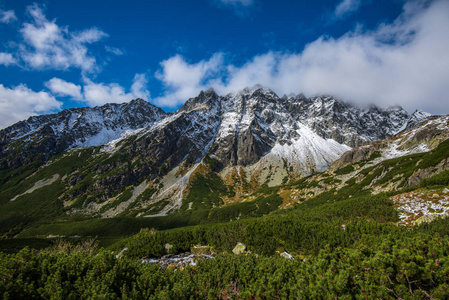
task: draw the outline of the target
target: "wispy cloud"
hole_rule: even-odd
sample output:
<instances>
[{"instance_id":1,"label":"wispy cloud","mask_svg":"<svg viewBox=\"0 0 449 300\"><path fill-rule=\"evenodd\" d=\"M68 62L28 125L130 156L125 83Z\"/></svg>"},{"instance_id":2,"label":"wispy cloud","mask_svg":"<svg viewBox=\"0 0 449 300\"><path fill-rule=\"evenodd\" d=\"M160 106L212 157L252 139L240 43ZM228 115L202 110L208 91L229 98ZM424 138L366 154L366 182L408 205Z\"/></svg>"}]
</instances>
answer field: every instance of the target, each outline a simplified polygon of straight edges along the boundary
<instances>
[{"instance_id":1,"label":"wispy cloud","mask_svg":"<svg viewBox=\"0 0 449 300\"><path fill-rule=\"evenodd\" d=\"M195 94L198 90L211 86L221 93L259 84L272 88L279 94L304 92L309 95L320 94L330 94L348 100L361 103L375 103L385 106L399 104L410 110L418 107L434 113L449 112L449 101L445 101L449 92L447 81L449 77L449 37L447 33L449 29L449 1L439 0L426 5L418 1L406 3L402 13L393 23L383 24L373 31L365 31L359 28L337 39L322 37L307 45L301 53L270 52L256 56L245 64L240 66L226 64L222 54L216 54L211 59L191 64L178 55L163 62L157 76L167 88L165 95L157 99L158 104L168 106L176 106Z\"/></svg>"},{"instance_id":2,"label":"wispy cloud","mask_svg":"<svg viewBox=\"0 0 449 300\"><path fill-rule=\"evenodd\" d=\"M17 63L17 61L13 56L11 53L0 52L0 65L4 65L6 66Z\"/></svg>"},{"instance_id":3,"label":"wispy cloud","mask_svg":"<svg viewBox=\"0 0 449 300\"><path fill-rule=\"evenodd\" d=\"M15 14L14 10L10 10L4 11L5 10L0 10L0 23L10 23L17 20L17 18Z\"/></svg>"},{"instance_id":4,"label":"wispy cloud","mask_svg":"<svg viewBox=\"0 0 449 300\"><path fill-rule=\"evenodd\" d=\"M30 89L25 85L20 85L12 88L8 88L0 84L0 129L11 125L32 115L61 109L62 103L56 100L54 96L44 91L36 92Z\"/></svg>"},{"instance_id":5,"label":"wispy cloud","mask_svg":"<svg viewBox=\"0 0 449 300\"><path fill-rule=\"evenodd\" d=\"M342 0L336 7L334 11L334 17L338 19L344 18L345 17L357 11L360 7L362 3L361 0Z\"/></svg>"},{"instance_id":6,"label":"wispy cloud","mask_svg":"<svg viewBox=\"0 0 449 300\"><path fill-rule=\"evenodd\" d=\"M112 47L106 45L105 48L106 51L116 55L119 56L124 54L123 51L118 48Z\"/></svg>"},{"instance_id":7,"label":"wispy cloud","mask_svg":"<svg viewBox=\"0 0 449 300\"><path fill-rule=\"evenodd\" d=\"M147 86L148 84L148 80L146 74L136 74L134 77L130 90L133 99L134 98L141 98L149 101L151 98L151 96Z\"/></svg>"},{"instance_id":8,"label":"wispy cloud","mask_svg":"<svg viewBox=\"0 0 449 300\"><path fill-rule=\"evenodd\" d=\"M222 3L226 5L236 5L249 6L253 4L254 4L254 0L218 0Z\"/></svg>"},{"instance_id":9,"label":"wispy cloud","mask_svg":"<svg viewBox=\"0 0 449 300\"><path fill-rule=\"evenodd\" d=\"M130 101L131 99L140 98L148 100L150 99L150 94L147 88L147 84L148 82L145 74L136 74L128 93L121 85L114 83L97 83L85 77L83 85L78 85L59 78L53 78L45 83L45 85L54 95L64 97L69 97L73 100L85 103L91 106L96 106L108 103L121 103Z\"/></svg>"},{"instance_id":10,"label":"wispy cloud","mask_svg":"<svg viewBox=\"0 0 449 300\"><path fill-rule=\"evenodd\" d=\"M232 9L234 12L234 14L240 17L246 17L255 6L256 2L256 0L210 0L214 5L220 8L227 9Z\"/></svg>"}]
</instances>

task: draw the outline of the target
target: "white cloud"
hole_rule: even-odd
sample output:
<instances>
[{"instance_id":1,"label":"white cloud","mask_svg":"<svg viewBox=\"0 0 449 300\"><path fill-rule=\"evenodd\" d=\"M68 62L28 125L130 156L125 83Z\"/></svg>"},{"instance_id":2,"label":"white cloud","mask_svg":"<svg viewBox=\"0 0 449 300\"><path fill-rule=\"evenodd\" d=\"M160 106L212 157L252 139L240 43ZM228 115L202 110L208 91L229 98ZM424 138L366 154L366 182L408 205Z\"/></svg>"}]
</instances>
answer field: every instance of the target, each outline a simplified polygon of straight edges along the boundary
<instances>
[{"instance_id":1,"label":"white cloud","mask_svg":"<svg viewBox=\"0 0 449 300\"><path fill-rule=\"evenodd\" d=\"M0 52L0 65L3 65L7 66L11 64L13 64L17 62L15 58L10 53Z\"/></svg>"},{"instance_id":2,"label":"white cloud","mask_svg":"<svg viewBox=\"0 0 449 300\"><path fill-rule=\"evenodd\" d=\"M176 106L195 95L198 90L211 86L221 93L259 84L269 87L279 94L304 92L308 95L321 94L330 94L343 99L364 104L373 103L384 106L394 105L398 104L409 110L420 108L436 114L449 113L449 87L448 83L449 73L449 14L449 1L442 0L433 2L426 6L419 2L410 2L404 5L404 10L400 17L391 24L383 24L373 31L364 31L359 28L337 39L322 37L307 45L302 53L290 53L270 52L257 56L242 66L225 65L222 54L214 55L210 60L191 64L178 55L161 63L162 70L157 76L167 87L167 93L162 97L157 99L157 103L164 106Z\"/></svg>"},{"instance_id":3,"label":"white cloud","mask_svg":"<svg viewBox=\"0 0 449 300\"><path fill-rule=\"evenodd\" d=\"M150 93L147 88L148 81L145 74L136 74L134 78L133 83L131 86L130 90L133 97L134 98L141 98L146 100L150 100Z\"/></svg>"},{"instance_id":4,"label":"white cloud","mask_svg":"<svg viewBox=\"0 0 449 300\"><path fill-rule=\"evenodd\" d=\"M71 35L74 42L85 44L83 43L94 43L108 36L107 34L97 28L91 28L86 30L85 30L78 33L75 33Z\"/></svg>"},{"instance_id":5,"label":"white cloud","mask_svg":"<svg viewBox=\"0 0 449 300\"><path fill-rule=\"evenodd\" d=\"M35 92L24 85L20 85L13 88L8 88L0 84L0 128L3 128L25 119L32 115L43 113L54 110L60 110L62 103L57 101L53 96L43 91Z\"/></svg>"},{"instance_id":6,"label":"white cloud","mask_svg":"<svg viewBox=\"0 0 449 300\"><path fill-rule=\"evenodd\" d=\"M142 98L146 100L150 100L150 94L147 88L147 79L145 74L136 74L130 89L130 92L126 92L124 88L120 85L116 83L105 84L103 83L95 83L88 79L85 79L85 84L83 87L83 101L92 106L98 105L102 105L108 103L119 103L128 102L133 99L138 98Z\"/></svg>"},{"instance_id":7,"label":"white cloud","mask_svg":"<svg viewBox=\"0 0 449 300\"><path fill-rule=\"evenodd\" d=\"M45 85L54 95L59 96L69 96L76 100L82 100L83 98L81 91L81 86L68 82L58 78L52 78L52 79L45 83Z\"/></svg>"},{"instance_id":8,"label":"white cloud","mask_svg":"<svg viewBox=\"0 0 449 300\"><path fill-rule=\"evenodd\" d=\"M16 20L17 20L17 18L14 11L13 10L9 10L5 11L4 10L0 10L0 23L10 23Z\"/></svg>"},{"instance_id":9,"label":"white cloud","mask_svg":"<svg viewBox=\"0 0 449 300\"><path fill-rule=\"evenodd\" d=\"M126 93L124 88L118 84L114 83L109 84L99 83L95 83L89 80L86 80L86 83L83 88L84 92L83 94L84 98L83 101L87 103L92 106L102 105L106 103L121 103L130 101L134 97L131 95Z\"/></svg>"},{"instance_id":10,"label":"white cloud","mask_svg":"<svg viewBox=\"0 0 449 300\"><path fill-rule=\"evenodd\" d=\"M337 18L342 18L356 11L360 8L361 4L361 0L342 0L336 7L334 11L334 16Z\"/></svg>"},{"instance_id":11,"label":"white cloud","mask_svg":"<svg viewBox=\"0 0 449 300\"><path fill-rule=\"evenodd\" d=\"M147 79L145 74L136 74L130 88L130 92L127 92L124 87L116 83L104 84L106 83L96 83L87 78L84 78L84 84L81 86L64 80L59 78L53 78L44 84L56 96L70 97L74 100L86 103L91 106L97 106L109 103L124 103L136 98L150 99L150 94L147 88Z\"/></svg>"},{"instance_id":12,"label":"white cloud","mask_svg":"<svg viewBox=\"0 0 449 300\"><path fill-rule=\"evenodd\" d=\"M19 47L21 58L29 67L36 69L49 69L66 70L72 67L78 68L85 72L93 72L98 70L95 57L90 54L86 45L94 43L99 41L108 35L97 28L92 28L78 32L70 32L68 27L61 27L56 24L56 20L48 21L41 8L36 4L28 7L27 11L32 18L32 23L24 23L20 31L24 41Z\"/></svg>"},{"instance_id":13,"label":"white cloud","mask_svg":"<svg viewBox=\"0 0 449 300\"><path fill-rule=\"evenodd\" d=\"M154 102L159 105L170 107L174 107L182 103L188 98L210 85L214 85L217 77L223 66L223 53L216 53L207 61L203 60L197 63L189 64L182 56L177 55L166 60L161 63L162 70L155 75L160 80L161 80L167 89L165 96L154 99Z\"/></svg>"}]
</instances>

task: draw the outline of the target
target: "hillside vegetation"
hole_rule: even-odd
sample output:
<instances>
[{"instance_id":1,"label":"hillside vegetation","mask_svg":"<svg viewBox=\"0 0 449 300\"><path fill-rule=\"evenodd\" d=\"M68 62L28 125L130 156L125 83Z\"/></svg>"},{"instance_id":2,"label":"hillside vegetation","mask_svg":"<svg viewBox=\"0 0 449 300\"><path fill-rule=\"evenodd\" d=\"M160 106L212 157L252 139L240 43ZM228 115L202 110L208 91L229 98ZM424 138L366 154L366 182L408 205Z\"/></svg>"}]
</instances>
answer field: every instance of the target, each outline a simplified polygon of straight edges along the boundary
<instances>
[{"instance_id":1,"label":"hillside vegetation","mask_svg":"<svg viewBox=\"0 0 449 300\"><path fill-rule=\"evenodd\" d=\"M0 254L0 290L4 299L43 298L57 297L67 299L79 298L188 299L220 298L227 299L278 298L373 298L391 299L431 298L443 299L449 296L449 237L449 218L442 219L410 229L393 225L389 221L397 220L397 214L386 197L377 196L372 198L357 199L360 204L353 206L356 199L314 206L301 212L294 210L287 214L212 225L189 227L164 231L146 230L113 246L117 251L126 245L128 249L123 257L118 258L109 250L96 249L92 243L84 242L75 247L63 241L46 250L37 252L26 248L15 254ZM219 254L213 259L199 260L195 266L182 266L163 268L156 264L142 264L138 258L166 254L165 243L172 243L171 254L189 250L196 243L211 245ZM237 241L244 241L251 252L244 255L235 255L229 253ZM285 259L275 253L288 250L295 256L293 260Z\"/></svg>"},{"instance_id":2,"label":"hillside vegetation","mask_svg":"<svg viewBox=\"0 0 449 300\"><path fill-rule=\"evenodd\" d=\"M128 172L138 160L122 163L130 159L119 153L108 154L95 147L66 151L52 158L45 166L2 171L0 185L0 291L5 299L89 298L126 299L287 299L291 298L320 299L340 298L345 299L444 299L449 297L449 180L449 139L437 132L431 139L423 136L433 148L417 147L409 131L395 137L349 151L327 171L298 179L285 180L280 186L257 185L241 176L231 181L214 171L215 165L209 161L190 171L179 166L175 171L160 170L162 175L152 180L122 188L117 196L104 201L108 191L100 190L95 194L95 183ZM158 259L164 256L190 252L203 246L214 254L214 258L197 260L195 265L172 265L167 267L141 263L144 258ZM152 196L180 183L169 181L174 177L184 178L188 174L192 175L185 182L179 209L174 209L171 199L163 198L156 201ZM231 252L238 243L244 244L247 250L238 256ZM105 172L91 172L104 166L105 159L112 167ZM279 255L285 252L294 259Z\"/></svg>"}]
</instances>

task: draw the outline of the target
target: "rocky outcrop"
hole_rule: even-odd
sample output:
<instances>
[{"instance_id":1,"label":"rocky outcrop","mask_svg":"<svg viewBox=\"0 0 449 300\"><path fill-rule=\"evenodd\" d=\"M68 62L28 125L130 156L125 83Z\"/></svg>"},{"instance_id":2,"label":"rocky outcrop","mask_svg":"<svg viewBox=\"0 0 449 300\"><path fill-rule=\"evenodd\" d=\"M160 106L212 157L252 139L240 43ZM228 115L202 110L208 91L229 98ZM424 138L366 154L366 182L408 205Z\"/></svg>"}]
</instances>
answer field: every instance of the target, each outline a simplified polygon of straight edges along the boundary
<instances>
[{"instance_id":1,"label":"rocky outcrop","mask_svg":"<svg viewBox=\"0 0 449 300\"><path fill-rule=\"evenodd\" d=\"M407 180L405 184L405 187L409 187L414 186L420 183L422 179L424 179L429 178L434 175L442 172L449 169L449 158L445 158L447 159L444 159L434 167L430 167L423 169L419 169L414 172Z\"/></svg>"},{"instance_id":2,"label":"rocky outcrop","mask_svg":"<svg viewBox=\"0 0 449 300\"><path fill-rule=\"evenodd\" d=\"M352 165L369 159L379 148L377 142L372 144L355 148L344 153L339 159L335 161L329 169L329 171L333 172L348 165Z\"/></svg>"},{"instance_id":3,"label":"rocky outcrop","mask_svg":"<svg viewBox=\"0 0 449 300\"><path fill-rule=\"evenodd\" d=\"M199 260L209 259L213 259L215 256L215 254L194 254L187 252L186 253L167 255L161 257L157 259L153 258L144 258L141 260L142 264L158 264L162 268L170 268L174 269L179 268L182 270L186 265L195 266Z\"/></svg>"}]
</instances>

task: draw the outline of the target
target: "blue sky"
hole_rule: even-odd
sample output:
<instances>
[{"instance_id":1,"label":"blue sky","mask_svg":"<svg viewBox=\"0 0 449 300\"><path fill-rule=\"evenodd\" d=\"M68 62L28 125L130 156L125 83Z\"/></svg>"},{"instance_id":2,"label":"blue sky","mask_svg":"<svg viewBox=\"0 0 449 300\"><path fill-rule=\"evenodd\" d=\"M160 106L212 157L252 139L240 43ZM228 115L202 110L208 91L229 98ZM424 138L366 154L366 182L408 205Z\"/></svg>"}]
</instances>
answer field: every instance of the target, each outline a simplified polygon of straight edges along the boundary
<instances>
[{"instance_id":1,"label":"blue sky","mask_svg":"<svg viewBox=\"0 0 449 300\"><path fill-rule=\"evenodd\" d=\"M137 97L143 98L168 111L173 111L201 90L211 87L221 94L259 84L269 87L280 95L303 92L307 95L328 94L363 105L373 103L383 106L399 104L411 112L417 108L436 114L449 114L449 0L320 0L314 1L222 0L84 1L48 1L0 0L0 129L32 115L55 112L65 108L101 105L110 102L122 103Z\"/></svg>"}]
</instances>

